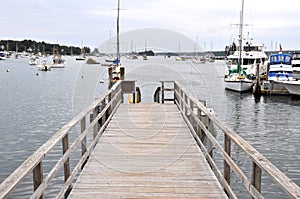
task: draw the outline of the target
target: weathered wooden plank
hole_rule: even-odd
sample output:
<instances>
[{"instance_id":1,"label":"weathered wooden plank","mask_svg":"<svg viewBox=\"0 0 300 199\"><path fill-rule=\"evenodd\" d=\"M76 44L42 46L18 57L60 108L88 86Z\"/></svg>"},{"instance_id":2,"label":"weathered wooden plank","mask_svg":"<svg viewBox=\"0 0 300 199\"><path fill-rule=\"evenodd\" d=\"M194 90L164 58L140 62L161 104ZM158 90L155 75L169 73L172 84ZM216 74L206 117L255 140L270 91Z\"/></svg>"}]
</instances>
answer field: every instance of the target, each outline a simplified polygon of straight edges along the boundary
<instances>
[{"instance_id":1,"label":"weathered wooden plank","mask_svg":"<svg viewBox=\"0 0 300 199\"><path fill-rule=\"evenodd\" d=\"M82 173L79 177L69 197L70 198L117 198L121 197L138 198L203 198L227 198L221 186L214 175L205 159L204 155L200 151L176 107L174 104L122 104L116 112L106 130L103 134Z\"/></svg>"}]
</instances>

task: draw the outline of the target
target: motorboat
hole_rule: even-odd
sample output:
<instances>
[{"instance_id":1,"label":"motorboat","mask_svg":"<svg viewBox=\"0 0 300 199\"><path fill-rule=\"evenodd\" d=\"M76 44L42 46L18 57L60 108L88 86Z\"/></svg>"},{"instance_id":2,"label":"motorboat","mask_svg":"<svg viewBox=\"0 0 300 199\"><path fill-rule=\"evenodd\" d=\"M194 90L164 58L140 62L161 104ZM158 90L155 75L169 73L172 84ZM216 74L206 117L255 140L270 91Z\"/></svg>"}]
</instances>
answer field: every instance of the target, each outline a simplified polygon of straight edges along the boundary
<instances>
[{"instance_id":1,"label":"motorboat","mask_svg":"<svg viewBox=\"0 0 300 199\"><path fill-rule=\"evenodd\" d=\"M143 60L148 60L148 58L146 54L143 54Z\"/></svg>"},{"instance_id":2,"label":"motorboat","mask_svg":"<svg viewBox=\"0 0 300 199\"><path fill-rule=\"evenodd\" d=\"M291 54L288 54L282 53L282 49L280 45L280 51L277 53L270 54L269 59L269 61L267 73L267 78L265 79L259 79L258 83L256 83L255 87L257 87L256 85L260 86L260 89L262 93L273 94L281 95L282 94L288 94L289 92L287 88L289 86L287 82L291 82L294 80L293 77L292 58ZM295 84L291 85L292 86Z\"/></svg>"},{"instance_id":3,"label":"motorboat","mask_svg":"<svg viewBox=\"0 0 300 199\"><path fill-rule=\"evenodd\" d=\"M297 80L300 80L300 52L294 52L292 55L292 64L293 74L293 78Z\"/></svg>"},{"instance_id":4,"label":"motorboat","mask_svg":"<svg viewBox=\"0 0 300 199\"><path fill-rule=\"evenodd\" d=\"M118 57L114 57L110 56L108 57L107 58L106 56L105 61L111 63L116 62L117 58Z\"/></svg>"},{"instance_id":5,"label":"motorboat","mask_svg":"<svg viewBox=\"0 0 300 199\"><path fill-rule=\"evenodd\" d=\"M178 56L174 59L177 61L185 61L185 58L180 56Z\"/></svg>"},{"instance_id":6,"label":"motorboat","mask_svg":"<svg viewBox=\"0 0 300 199\"><path fill-rule=\"evenodd\" d=\"M300 81L296 80L291 80L293 81L284 81L280 82L284 85L284 87L287 89L288 93L295 95L300 95Z\"/></svg>"},{"instance_id":7,"label":"motorboat","mask_svg":"<svg viewBox=\"0 0 300 199\"><path fill-rule=\"evenodd\" d=\"M276 80L274 81L280 81L293 80L293 73L292 62L292 58L291 54L286 54L282 53L282 48L279 53L271 54L269 58L268 81Z\"/></svg>"},{"instance_id":8,"label":"motorboat","mask_svg":"<svg viewBox=\"0 0 300 199\"><path fill-rule=\"evenodd\" d=\"M206 63L206 58L204 57L196 57L192 59L192 62L196 64L201 63L202 64Z\"/></svg>"},{"instance_id":9,"label":"motorboat","mask_svg":"<svg viewBox=\"0 0 300 199\"><path fill-rule=\"evenodd\" d=\"M1 51L0 54L0 60L5 60L6 58L6 52Z\"/></svg>"},{"instance_id":10,"label":"motorboat","mask_svg":"<svg viewBox=\"0 0 300 199\"><path fill-rule=\"evenodd\" d=\"M86 57L83 55L81 55L75 58L77 59L75 60L80 61L85 61Z\"/></svg>"},{"instance_id":11,"label":"motorboat","mask_svg":"<svg viewBox=\"0 0 300 199\"><path fill-rule=\"evenodd\" d=\"M61 55L55 55L54 57L53 55L51 66L50 64L51 68L64 68L66 63L66 62L62 57Z\"/></svg>"},{"instance_id":12,"label":"motorboat","mask_svg":"<svg viewBox=\"0 0 300 199\"><path fill-rule=\"evenodd\" d=\"M29 65L37 65L37 60L36 56L32 56L30 57L28 63L29 61Z\"/></svg>"},{"instance_id":13,"label":"motorboat","mask_svg":"<svg viewBox=\"0 0 300 199\"><path fill-rule=\"evenodd\" d=\"M47 66L46 60L43 60L41 61L37 64L38 70L43 71L50 71L51 69L51 68L48 64Z\"/></svg>"}]
</instances>

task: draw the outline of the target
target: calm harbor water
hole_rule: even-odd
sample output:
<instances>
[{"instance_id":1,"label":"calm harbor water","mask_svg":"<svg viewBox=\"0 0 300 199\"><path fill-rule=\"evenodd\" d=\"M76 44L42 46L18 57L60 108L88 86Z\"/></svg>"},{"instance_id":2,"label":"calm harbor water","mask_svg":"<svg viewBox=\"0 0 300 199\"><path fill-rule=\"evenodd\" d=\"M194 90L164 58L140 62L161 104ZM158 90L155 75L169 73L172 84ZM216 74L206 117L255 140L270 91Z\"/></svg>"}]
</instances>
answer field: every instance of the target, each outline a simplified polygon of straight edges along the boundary
<instances>
[{"instance_id":1,"label":"calm harbor water","mask_svg":"<svg viewBox=\"0 0 300 199\"><path fill-rule=\"evenodd\" d=\"M160 80L178 80L185 86L200 100L205 100L208 107L213 108L220 119L225 122L289 177L300 186L300 157L299 153L300 145L300 116L300 99L289 96L262 96L259 102L255 102L254 97L250 94L241 94L223 90L223 76L225 63L221 61L203 64L193 64L189 61L183 62L177 61L173 58L157 57L151 57L146 61L141 59L135 60L122 59L122 63L126 69L126 78L136 80L142 94L142 101L153 101L153 94ZM29 156L84 107L85 107L107 89L107 68L100 65L87 65L83 62L75 61L75 57L66 57L67 63L66 68L57 69L47 72L38 71L36 67L28 65L28 59L23 58L17 59L12 58L0 62L0 85L1 89L0 120L0 183ZM264 174L262 190L266 198L288 198L274 185L270 184L270 180ZM234 149L233 155L248 175L247 170L251 170L245 156L241 151ZM241 186L235 182L239 180L233 180L233 184L238 193L239 198L249 198ZM13 198L24 198L24 192L20 191ZM24 190L28 192L33 188L29 185ZM104 58L99 57L97 61L104 62ZM99 83L100 79L106 80L104 84ZM216 137L221 139L220 134Z\"/></svg>"}]
</instances>

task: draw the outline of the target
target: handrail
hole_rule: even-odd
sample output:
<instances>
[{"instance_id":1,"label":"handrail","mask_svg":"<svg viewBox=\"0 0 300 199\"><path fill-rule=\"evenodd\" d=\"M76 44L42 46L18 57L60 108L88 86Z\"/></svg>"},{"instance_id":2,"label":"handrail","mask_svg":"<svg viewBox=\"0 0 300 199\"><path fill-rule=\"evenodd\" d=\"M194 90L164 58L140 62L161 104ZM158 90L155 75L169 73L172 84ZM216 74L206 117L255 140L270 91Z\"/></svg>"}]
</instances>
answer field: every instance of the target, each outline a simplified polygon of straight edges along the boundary
<instances>
[{"instance_id":1,"label":"handrail","mask_svg":"<svg viewBox=\"0 0 300 199\"><path fill-rule=\"evenodd\" d=\"M237 198L230 187L230 171L233 170L243 183L248 192L252 195L253 198L264 198L261 192L261 176L263 171L269 175L274 182L278 185L292 198L300 198L300 187L277 168L268 160L235 132L213 114L187 90L178 82L174 82L174 90L175 102L181 112L183 117L187 123L196 141L203 152L206 156L207 160L218 178L226 193L232 198ZM246 154L250 159L252 163L252 179L249 179L238 166L231 157L231 141ZM212 153L213 147L217 149L222 157L224 162L224 170L222 173L217 166L212 157ZM211 129L212 125L218 127L222 132L224 136L224 149L211 133ZM204 135L207 137L208 143L206 147L204 145L202 141ZM206 124L202 121L206 118Z\"/></svg>"},{"instance_id":2,"label":"handrail","mask_svg":"<svg viewBox=\"0 0 300 199\"><path fill-rule=\"evenodd\" d=\"M80 169L84 164L97 142L108 123L113 114L123 100L123 94L121 85L122 81L118 81L111 89L107 91L98 99L82 111L53 135L52 137L30 156L10 175L0 184L0 198L5 198L20 184L23 179L33 172L34 193L32 194L31 198L43 198L44 191L45 191L54 175L63 165L64 168L65 184L59 194L62 195L70 188L73 180ZM45 157L61 140L62 142L63 154L43 180L43 170L42 161ZM70 168L70 159L71 153L77 149L81 142L82 149L82 156L81 158L71 173ZM68 136L69 132L76 124L81 124L82 132L69 148L69 141ZM86 144L86 135L93 129L94 138L89 147ZM86 117L93 111L93 120L86 128ZM99 120L103 123L100 130L98 126ZM102 106L102 110L98 111L100 106Z\"/></svg>"}]
</instances>

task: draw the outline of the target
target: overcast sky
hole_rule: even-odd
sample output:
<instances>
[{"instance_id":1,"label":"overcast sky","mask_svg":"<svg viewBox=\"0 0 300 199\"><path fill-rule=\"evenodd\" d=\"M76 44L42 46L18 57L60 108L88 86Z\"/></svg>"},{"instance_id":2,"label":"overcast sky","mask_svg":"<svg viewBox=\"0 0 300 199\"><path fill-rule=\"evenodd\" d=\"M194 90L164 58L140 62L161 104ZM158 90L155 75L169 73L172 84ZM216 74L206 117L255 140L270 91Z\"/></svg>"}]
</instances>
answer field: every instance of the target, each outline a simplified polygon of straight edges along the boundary
<instances>
[{"instance_id":1,"label":"overcast sky","mask_svg":"<svg viewBox=\"0 0 300 199\"><path fill-rule=\"evenodd\" d=\"M99 47L104 42L116 35L116 30L117 0L6 0L1 2L0 11L1 15L0 26L0 39L14 39L18 40L31 39L53 43L57 42L62 45L68 45L81 46L81 42L86 46L93 48ZM235 39L238 33L237 25L232 25L239 23L239 14L242 0L131 0L120 0L122 9L120 15L120 32L125 33L131 31L145 28L164 29L184 35L200 45L203 50L222 50ZM294 0L277 1L271 0L245 0L244 22L246 25L244 32L245 37L249 33L249 37L253 37L255 43L264 43L268 50L272 50L280 43L284 49L300 49L300 0ZM146 44L150 47L152 44Z\"/></svg>"}]
</instances>

